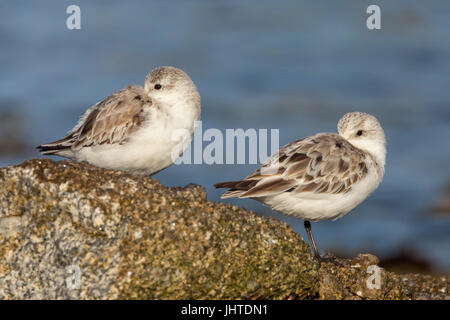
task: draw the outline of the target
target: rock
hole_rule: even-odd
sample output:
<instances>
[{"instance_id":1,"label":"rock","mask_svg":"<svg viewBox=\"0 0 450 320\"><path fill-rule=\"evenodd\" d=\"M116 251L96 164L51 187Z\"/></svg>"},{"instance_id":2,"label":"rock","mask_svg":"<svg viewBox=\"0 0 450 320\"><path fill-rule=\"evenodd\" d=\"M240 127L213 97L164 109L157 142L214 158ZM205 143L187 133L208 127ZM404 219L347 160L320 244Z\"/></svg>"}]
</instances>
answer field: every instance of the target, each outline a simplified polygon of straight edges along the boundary
<instances>
[{"instance_id":1,"label":"rock","mask_svg":"<svg viewBox=\"0 0 450 320\"><path fill-rule=\"evenodd\" d=\"M370 254L361 254L353 259L347 259L335 258L330 255L335 263L328 263L322 264L319 273L320 278L319 293L319 299L344 299L349 300L372 299L417 299L421 298L430 299L450 299L450 277L435 277L418 274L410 274L400 275L390 272L378 266L379 261L378 258Z\"/></svg>"},{"instance_id":2,"label":"rock","mask_svg":"<svg viewBox=\"0 0 450 320\"><path fill-rule=\"evenodd\" d=\"M320 298L325 299L393 299L406 298L406 294L401 284L393 279L392 275L377 266L378 262L378 258L369 254L362 254L354 259L338 259L334 258L335 263L328 263L323 266L320 271L321 284L319 291Z\"/></svg>"},{"instance_id":3,"label":"rock","mask_svg":"<svg viewBox=\"0 0 450 320\"><path fill-rule=\"evenodd\" d=\"M317 292L316 264L310 255L308 246L291 228L277 220L264 218L239 208L207 201L203 187L191 185L185 188L165 188L159 182L148 177L136 177L120 172L104 170L84 163L58 162L43 159L27 161L19 166L4 168L0 172L0 298L54 298L155 299L240 298L312 298ZM69 289L65 281L71 277L66 270L70 265L80 269L80 289Z\"/></svg>"},{"instance_id":4,"label":"rock","mask_svg":"<svg viewBox=\"0 0 450 320\"><path fill-rule=\"evenodd\" d=\"M323 263L320 268L311 255L307 243L287 225L277 220L258 216L252 212L233 206L207 201L204 188L192 184L184 188L166 188L157 181L148 177L137 177L120 172L101 169L87 164L65 161L55 162L45 159L34 159L15 166L0 169L0 299L317 299L371 299L442 298L448 297L449 278L435 278L418 275L400 276L380 269L380 288L368 288L367 280L371 275L367 270L378 263L377 257L363 254L354 259L335 259L335 263Z\"/></svg>"}]
</instances>

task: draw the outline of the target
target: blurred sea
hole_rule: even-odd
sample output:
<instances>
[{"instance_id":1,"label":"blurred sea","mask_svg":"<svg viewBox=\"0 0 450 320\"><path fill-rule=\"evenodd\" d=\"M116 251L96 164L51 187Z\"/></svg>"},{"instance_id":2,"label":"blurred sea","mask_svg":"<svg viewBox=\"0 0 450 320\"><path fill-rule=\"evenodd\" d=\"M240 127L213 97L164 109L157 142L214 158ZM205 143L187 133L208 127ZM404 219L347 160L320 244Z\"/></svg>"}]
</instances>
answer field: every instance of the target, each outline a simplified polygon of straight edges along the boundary
<instances>
[{"instance_id":1,"label":"blurred sea","mask_svg":"<svg viewBox=\"0 0 450 320\"><path fill-rule=\"evenodd\" d=\"M386 175L378 190L364 203L339 221L313 223L315 236L322 251L336 251L348 253L369 252L385 258L404 248L410 248L442 270L450 271L450 216L428 214L427 210L433 206L441 189L450 178L450 1L369 1L271 1L267 0L165 1L44 1L2 0L0 6L0 118L15 115L23 132L14 134L18 142L26 145L21 152L0 150L0 165L16 164L26 159L40 156L33 146L58 139L70 129L87 107L129 84L142 84L147 73L156 66L171 65L183 68L195 82L202 96L203 129L214 128L275 128L280 130L280 146L298 138L320 132L335 132L338 118L348 111L364 111L374 114L385 128L388 144ZM170 167L156 176L163 184L182 186L192 182L205 186L210 200L218 201L222 192L211 187L216 182L245 177L257 165L183 165ZM305 237L302 220L285 217L252 200L227 201L286 221ZM381 8L382 30L372 31L366 28L366 6L377 3ZM66 25L66 7L72 4L81 6L81 30L67 30Z\"/></svg>"}]
</instances>

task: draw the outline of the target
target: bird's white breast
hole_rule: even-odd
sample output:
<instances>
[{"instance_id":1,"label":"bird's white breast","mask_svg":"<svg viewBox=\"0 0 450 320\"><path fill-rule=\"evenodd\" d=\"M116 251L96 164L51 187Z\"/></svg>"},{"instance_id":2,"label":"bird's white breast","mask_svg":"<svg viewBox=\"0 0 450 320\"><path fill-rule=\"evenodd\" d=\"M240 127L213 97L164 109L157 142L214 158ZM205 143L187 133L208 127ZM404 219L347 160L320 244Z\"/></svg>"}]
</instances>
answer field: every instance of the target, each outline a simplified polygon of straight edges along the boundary
<instances>
[{"instance_id":1,"label":"bird's white breast","mask_svg":"<svg viewBox=\"0 0 450 320\"><path fill-rule=\"evenodd\" d=\"M324 220L334 220L341 217L350 211L367 198L378 186L382 179L382 173L375 162L369 158L366 162L368 169L367 175L353 186L349 192L341 194L322 193L304 192L300 193L290 192L284 192L273 196L262 198L255 198L274 209L288 215L307 220L315 221Z\"/></svg>"},{"instance_id":2,"label":"bird's white breast","mask_svg":"<svg viewBox=\"0 0 450 320\"><path fill-rule=\"evenodd\" d=\"M197 120L195 114L187 112L182 115L174 115L164 110L154 108L149 111L148 120L122 144L107 144L90 147L85 147L78 151L76 157L78 161L85 161L98 166L106 168L131 172L138 174L153 174L171 165L181 153L185 150L187 146L180 147L180 136L176 133L181 131L187 133L191 138L194 128L194 121ZM177 154L174 157L173 150L178 150Z\"/></svg>"}]
</instances>

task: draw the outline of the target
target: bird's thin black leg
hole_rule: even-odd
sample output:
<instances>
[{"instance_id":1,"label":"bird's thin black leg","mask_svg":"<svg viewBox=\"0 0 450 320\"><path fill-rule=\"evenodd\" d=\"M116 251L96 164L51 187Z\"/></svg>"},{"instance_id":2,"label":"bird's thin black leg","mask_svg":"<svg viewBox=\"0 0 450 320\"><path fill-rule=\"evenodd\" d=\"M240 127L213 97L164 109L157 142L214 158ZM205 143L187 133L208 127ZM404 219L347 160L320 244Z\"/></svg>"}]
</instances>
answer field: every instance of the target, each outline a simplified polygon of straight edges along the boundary
<instances>
[{"instance_id":1,"label":"bird's thin black leg","mask_svg":"<svg viewBox=\"0 0 450 320\"><path fill-rule=\"evenodd\" d=\"M306 220L304 222L304 226L305 228L314 253L315 258L316 258L320 261L321 258L316 245L312 232L311 227L310 221Z\"/></svg>"},{"instance_id":2,"label":"bird's thin black leg","mask_svg":"<svg viewBox=\"0 0 450 320\"><path fill-rule=\"evenodd\" d=\"M305 228L313 250L315 258L317 259L319 263L319 268L322 262L327 262L332 263L338 266L343 267L344 265L338 261L337 261L335 257L321 257L319 253L312 233L310 221L305 220L304 223Z\"/></svg>"}]
</instances>

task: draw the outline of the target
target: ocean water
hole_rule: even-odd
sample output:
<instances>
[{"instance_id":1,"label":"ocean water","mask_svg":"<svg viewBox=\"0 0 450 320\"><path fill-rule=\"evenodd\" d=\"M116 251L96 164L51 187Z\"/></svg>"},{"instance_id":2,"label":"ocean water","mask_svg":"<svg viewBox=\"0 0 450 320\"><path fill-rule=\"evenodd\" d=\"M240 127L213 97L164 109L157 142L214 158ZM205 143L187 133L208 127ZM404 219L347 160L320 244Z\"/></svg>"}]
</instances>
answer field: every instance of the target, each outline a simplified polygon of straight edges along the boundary
<instances>
[{"instance_id":1,"label":"ocean water","mask_svg":"<svg viewBox=\"0 0 450 320\"><path fill-rule=\"evenodd\" d=\"M58 139L69 130L87 107L129 84L142 84L147 73L156 66L171 65L183 68L196 83L201 94L203 128L279 129L280 146L299 138L319 132L334 132L339 118L346 112L358 110L374 114L385 128L388 144L386 175L378 190L367 201L338 221L313 223L313 230L322 252L335 250L349 254L367 252L386 257L404 248L410 248L442 270L450 271L450 216L428 214L446 182L450 180L450 31L448 27L450 1L376 1L381 9L381 30L367 30L366 23L368 1L282 1L257 0L175 1L30 1L5 0L0 3L0 115L14 115L22 128L12 136L27 146L15 154L3 152L0 156L0 165L16 164L26 159L40 156L32 146ZM213 183L242 178L258 165L202 165L172 166L155 176L165 185L180 186L193 182L206 187L209 200L218 201L222 191L212 188ZM302 220L283 216L252 200L225 200L265 215L284 220L305 237ZM66 7L75 3L81 7L81 30L67 30Z\"/></svg>"}]
</instances>

